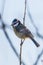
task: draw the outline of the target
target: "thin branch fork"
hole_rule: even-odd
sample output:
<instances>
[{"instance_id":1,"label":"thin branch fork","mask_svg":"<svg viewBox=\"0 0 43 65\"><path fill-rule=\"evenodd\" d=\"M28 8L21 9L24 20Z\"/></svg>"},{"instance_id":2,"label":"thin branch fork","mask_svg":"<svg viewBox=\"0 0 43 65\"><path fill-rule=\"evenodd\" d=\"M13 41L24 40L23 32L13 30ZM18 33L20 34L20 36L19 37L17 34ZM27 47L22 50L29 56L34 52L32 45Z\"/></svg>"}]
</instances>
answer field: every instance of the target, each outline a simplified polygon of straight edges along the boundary
<instances>
[{"instance_id":1,"label":"thin branch fork","mask_svg":"<svg viewBox=\"0 0 43 65\"><path fill-rule=\"evenodd\" d=\"M22 46L24 42L24 41L21 40L20 49L20 65L22 64L21 58L22 56Z\"/></svg>"}]
</instances>

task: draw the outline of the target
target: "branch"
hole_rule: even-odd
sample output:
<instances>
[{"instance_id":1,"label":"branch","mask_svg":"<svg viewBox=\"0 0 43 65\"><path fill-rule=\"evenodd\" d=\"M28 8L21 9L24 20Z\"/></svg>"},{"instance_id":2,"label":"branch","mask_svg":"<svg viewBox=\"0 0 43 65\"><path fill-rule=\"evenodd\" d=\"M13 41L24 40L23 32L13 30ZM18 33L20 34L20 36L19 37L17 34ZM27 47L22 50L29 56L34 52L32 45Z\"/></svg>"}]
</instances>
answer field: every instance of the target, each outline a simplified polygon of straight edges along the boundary
<instances>
[{"instance_id":1,"label":"branch","mask_svg":"<svg viewBox=\"0 0 43 65\"><path fill-rule=\"evenodd\" d=\"M21 40L20 49L20 65L22 64L21 60L22 54L22 46L24 42L24 41Z\"/></svg>"},{"instance_id":2,"label":"branch","mask_svg":"<svg viewBox=\"0 0 43 65\"><path fill-rule=\"evenodd\" d=\"M34 27L36 31L36 35L42 39L43 39L43 35L40 34L38 28L35 24L31 14L29 10L28 9L30 8L27 8L28 15L32 24Z\"/></svg>"},{"instance_id":3,"label":"branch","mask_svg":"<svg viewBox=\"0 0 43 65\"><path fill-rule=\"evenodd\" d=\"M23 42L21 38L20 50L20 65L22 64L21 60L22 52L22 48L24 41ZM25 25L25 21L26 13L26 8L27 0L25 0L25 7L24 14L23 21L23 25Z\"/></svg>"},{"instance_id":4,"label":"branch","mask_svg":"<svg viewBox=\"0 0 43 65\"><path fill-rule=\"evenodd\" d=\"M40 60L41 57L43 53L43 49L39 55L38 55L37 59L33 65L37 65L39 60Z\"/></svg>"},{"instance_id":5,"label":"branch","mask_svg":"<svg viewBox=\"0 0 43 65\"><path fill-rule=\"evenodd\" d=\"M25 26L25 23L26 11L27 0L25 0L25 7L24 12L23 23Z\"/></svg>"},{"instance_id":6,"label":"branch","mask_svg":"<svg viewBox=\"0 0 43 65\"><path fill-rule=\"evenodd\" d=\"M2 18L4 10L5 4L5 0L3 2L2 13L1 15L0 13L0 18L2 25L2 29L7 39L8 40L11 47L15 53L19 60L20 60L20 57L12 43L7 33L6 28L6 24L5 26L4 22ZM22 65L24 65L26 64L22 61L20 61L24 64Z\"/></svg>"},{"instance_id":7,"label":"branch","mask_svg":"<svg viewBox=\"0 0 43 65\"><path fill-rule=\"evenodd\" d=\"M19 55L16 50L11 41L6 30L6 25L4 23L2 19L2 17L1 17L2 29L10 45L12 49L16 55L19 60L20 60ZM23 65L25 65L25 64L22 60Z\"/></svg>"}]
</instances>

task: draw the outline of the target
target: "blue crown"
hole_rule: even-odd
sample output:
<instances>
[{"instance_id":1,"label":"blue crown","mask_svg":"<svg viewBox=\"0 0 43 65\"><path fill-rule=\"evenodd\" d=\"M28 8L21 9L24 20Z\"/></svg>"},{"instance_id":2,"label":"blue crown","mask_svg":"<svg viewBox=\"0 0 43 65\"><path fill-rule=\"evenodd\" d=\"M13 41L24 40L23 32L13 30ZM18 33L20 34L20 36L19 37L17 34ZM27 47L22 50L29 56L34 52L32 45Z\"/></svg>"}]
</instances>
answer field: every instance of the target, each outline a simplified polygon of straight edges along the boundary
<instances>
[{"instance_id":1,"label":"blue crown","mask_svg":"<svg viewBox=\"0 0 43 65\"><path fill-rule=\"evenodd\" d=\"M14 24L18 23L17 22L17 19L15 19L11 22Z\"/></svg>"},{"instance_id":2,"label":"blue crown","mask_svg":"<svg viewBox=\"0 0 43 65\"><path fill-rule=\"evenodd\" d=\"M14 18L13 23L17 21L17 19L15 19Z\"/></svg>"}]
</instances>

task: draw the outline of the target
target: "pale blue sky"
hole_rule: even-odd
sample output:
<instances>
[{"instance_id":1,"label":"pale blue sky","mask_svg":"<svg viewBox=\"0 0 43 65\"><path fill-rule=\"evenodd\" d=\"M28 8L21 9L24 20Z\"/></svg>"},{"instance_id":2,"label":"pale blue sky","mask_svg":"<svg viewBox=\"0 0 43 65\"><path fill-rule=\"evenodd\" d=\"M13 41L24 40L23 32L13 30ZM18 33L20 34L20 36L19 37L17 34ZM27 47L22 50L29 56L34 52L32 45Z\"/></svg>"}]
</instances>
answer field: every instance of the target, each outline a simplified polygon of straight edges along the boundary
<instances>
[{"instance_id":1,"label":"pale blue sky","mask_svg":"<svg viewBox=\"0 0 43 65\"><path fill-rule=\"evenodd\" d=\"M40 46L38 49L30 39L26 39L23 45L22 54L22 58L26 65L33 65L35 62L37 58L38 54L40 54L41 50L42 52L43 46L43 39L41 39L36 36L36 32L35 29L30 21L31 21L28 15L28 10L26 13L26 18L25 25L26 25L28 29L30 29L33 34L34 35L36 40L39 42ZM3 7L5 4L3 15L3 19L6 24L11 25L12 21L14 18L19 18L17 19L21 20L22 24L23 22L24 8L24 4L25 0L0 0L0 11L2 14ZM8 41L5 36L2 30L0 28L0 65L19 65L19 61L17 57L10 46ZM35 24L38 28L39 29L39 33L43 35L43 0L27 0L27 7L31 14ZM20 40L14 33L14 31L7 28L6 30L12 42L18 53L19 53L20 44ZM42 65L41 59L43 59L43 54L38 63L38 65ZM3 6L4 1L5 3Z\"/></svg>"}]
</instances>

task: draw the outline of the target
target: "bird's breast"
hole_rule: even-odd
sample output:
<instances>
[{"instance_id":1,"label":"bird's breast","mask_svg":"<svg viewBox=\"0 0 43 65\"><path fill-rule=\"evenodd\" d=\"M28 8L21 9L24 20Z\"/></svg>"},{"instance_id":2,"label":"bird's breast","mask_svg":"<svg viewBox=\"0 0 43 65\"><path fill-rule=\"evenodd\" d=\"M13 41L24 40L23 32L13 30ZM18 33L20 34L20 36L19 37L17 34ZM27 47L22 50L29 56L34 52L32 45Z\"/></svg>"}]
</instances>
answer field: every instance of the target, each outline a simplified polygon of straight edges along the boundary
<instances>
[{"instance_id":1,"label":"bird's breast","mask_svg":"<svg viewBox=\"0 0 43 65\"><path fill-rule=\"evenodd\" d=\"M22 39L28 38L24 35L25 34L18 32L15 28L14 30L14 31L16 35L17 36Z\"/></svg>"},{"instance_id":2,"label":"bird's breast","mask_svg":"<svg viewBox=\"0 0 43 65\"><path fill-rule=\"evenodd\" d=\"M14 31L17 37L18 36L20 38L22 38L22 33L18 32L15 28Z\"/></svg>"}]
</instances>

